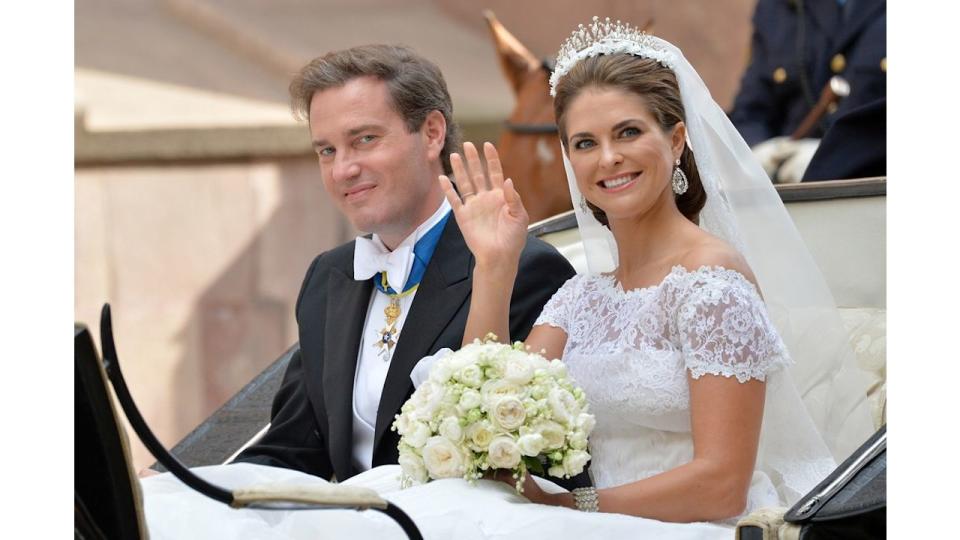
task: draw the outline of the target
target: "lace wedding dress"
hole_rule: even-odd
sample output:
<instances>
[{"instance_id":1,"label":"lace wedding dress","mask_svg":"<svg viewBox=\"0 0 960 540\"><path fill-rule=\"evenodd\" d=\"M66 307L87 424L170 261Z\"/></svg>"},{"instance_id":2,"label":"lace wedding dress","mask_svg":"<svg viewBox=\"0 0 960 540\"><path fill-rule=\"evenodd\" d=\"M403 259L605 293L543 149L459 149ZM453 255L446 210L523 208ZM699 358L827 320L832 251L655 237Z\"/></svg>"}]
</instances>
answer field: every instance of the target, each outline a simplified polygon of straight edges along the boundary
<instances>
[{"instance_id":1,"label":"lace wedding dress","mask_svg":"<svg viewBox=\"0 0 960 540\"><path fill-rule=\"evenodd\" d=\"M762 301L754 286L737 272L713 266L691 270L676 265L658 286L624 291L610 275L579 275L570 279L547 304L537 323L560 327L569 335L563 356L572 377L586 393L597 424L590 441L590 473L598 489L642 480L688 462L694 456L689 413L688 375L697 378L708 374L733 377L742 382L752 379L768 380L790 362L785 347L771 324ZM399 489L399 466L384 466L365 472L343 483L373 488L407 512L427 537L476 539L513 538L535 539L643 537L684 538L733 538L732 521L724 524L705 523L677 524L616 514L584 513L569 509L531 504L504 483L482 480L473 485L459 479L442 480L406 489ZM167 474L143 480L146 516L152 538L403 538L403 532L386 517L372 512L335 511L277 512L231 509L189 491ZM834 467L827 451L804 453L803 448L787 448L782 444L763 445L749 492L748 509L786 504L824 477ZM291 484L323 483L320 479L299 472L247 464L194 469L200 474L229 488L270 481ZM561 490L548 481L539 481L548 492Z\"/></svg>"},{"instance_id":2,"label":"lace wedding dress","mask_svg":"<svg viewBox=\"0 0 960 540\"><path fill-rule=\"evenodd\" d=\"M787 351L768 316L765 305L754 285L738 272L720 267L701 267L692 271L676 265L659 285L624 291L611 275L579 275L570 279L546 305L537 323L563 328L568 337L563 356L572 377L584 389L597 423L590 442L592 479L598 488L620 485L647 478L687 463L693 458L688 376L696 379L708 374L736 378L740 383L755 379L767 382L764 423L757 463L748 494L746 513L759 508L791 504L836 467L823 441L810 435L810 420L784 370L791 362ZM802 427L803 436L794 438L785 424Z\"/></svg>"}]
</instances>

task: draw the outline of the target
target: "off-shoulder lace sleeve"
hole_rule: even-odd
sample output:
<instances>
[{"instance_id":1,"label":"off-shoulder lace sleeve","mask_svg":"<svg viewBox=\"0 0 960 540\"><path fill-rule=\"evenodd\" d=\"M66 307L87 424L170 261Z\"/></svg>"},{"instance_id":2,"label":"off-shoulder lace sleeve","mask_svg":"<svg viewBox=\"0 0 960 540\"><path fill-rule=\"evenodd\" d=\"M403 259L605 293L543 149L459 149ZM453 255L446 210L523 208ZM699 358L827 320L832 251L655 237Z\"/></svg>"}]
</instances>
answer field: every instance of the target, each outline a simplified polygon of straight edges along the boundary
<instances>
[{"instance_id":1,"label":"off-shoulder lace sleeve","mask_svg":"<svg viewBox=\"0 0 960 540\"><path fill-rule=\"evenodd\" d=\"M750 379L765 380L767 374L791 362L784 344L770 320L763 302L753 285L737 272L721 268L696 273L697 277L687 282L683 288L675 326L679 343L685 359L686 367L695 379L707 374L735 377L742 383Z\"/></svg>"},{"instance_id":2,"label":"off-shoulder lace sleeve","mask_svg":"<svg viewBox=\"0 0 960 540\"><path fill-rule=\"evenodd\" d=\"M570 334L572 317L575 311L575 306L578 296L577 289L583 275L575 275L566 281L547 302L533 326L536 326L545 324L559 328Z\"/></svg>"}]
</instances>

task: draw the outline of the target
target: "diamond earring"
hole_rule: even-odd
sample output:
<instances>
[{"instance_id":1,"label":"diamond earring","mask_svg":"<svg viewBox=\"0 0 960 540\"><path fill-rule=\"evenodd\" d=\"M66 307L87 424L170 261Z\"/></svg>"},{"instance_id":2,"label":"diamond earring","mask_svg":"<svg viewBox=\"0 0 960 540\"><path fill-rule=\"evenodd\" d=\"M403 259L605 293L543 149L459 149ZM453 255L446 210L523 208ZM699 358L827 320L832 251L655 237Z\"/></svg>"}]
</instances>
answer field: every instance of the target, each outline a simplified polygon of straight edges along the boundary
<instances>
[{"instance_id":1,"label":"diamond earring","mask_svg":"<svg viewBox=\"0 0 960 540\"><path fill-rule=\"evenodd\" d=\"M677 158L672 177L672 187L675 194L680 195L684 194L687 190L689 185L687 177L680 167L680 160Z\"/></svg>"}]
</instances>

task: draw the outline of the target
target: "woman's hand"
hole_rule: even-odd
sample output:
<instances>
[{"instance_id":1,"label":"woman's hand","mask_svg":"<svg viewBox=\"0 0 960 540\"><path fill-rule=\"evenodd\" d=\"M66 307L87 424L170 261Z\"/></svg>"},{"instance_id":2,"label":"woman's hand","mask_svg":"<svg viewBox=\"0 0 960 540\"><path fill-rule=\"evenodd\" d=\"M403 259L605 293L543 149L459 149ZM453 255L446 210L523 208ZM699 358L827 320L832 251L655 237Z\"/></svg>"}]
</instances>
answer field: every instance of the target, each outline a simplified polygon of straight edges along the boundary
<instances>
[{"instance_id":1,"label":"woman's hand","mask_svg":"<svg viewBox=\"0 0 960 540\"><path fill-rule=\"evenodd\" d=\"M526 240L526 234L529 217L510 179L504 180L501 164L495 148L491 143L484 143L484 152L487 162L487 174L483 169L478 151L472 143L466 142L462 156L453 152L450 157L459 195L454 189L450 179L442 174L439 178L444 192L453 209L454 214L466 242L477 261L478 266L496 268L502 265L516 265Z\"/></svg>"},{"instance_id":2,"label":"woman's hand","mask_svg":"<svg viewBox=\"0 0 960 540\"><path fill-rule=\"evenodd\" d=\"M534 503L538 504L553 505L561 505L559 501L555 500L555 496L544 491L540 487L533 478L533 475L528 472L524 479L522 496ZM514 489L516 485L516 481L510 471L500 470L495 469L489 478L501 481L509 485Z\"/></svg>"}]
</instances>

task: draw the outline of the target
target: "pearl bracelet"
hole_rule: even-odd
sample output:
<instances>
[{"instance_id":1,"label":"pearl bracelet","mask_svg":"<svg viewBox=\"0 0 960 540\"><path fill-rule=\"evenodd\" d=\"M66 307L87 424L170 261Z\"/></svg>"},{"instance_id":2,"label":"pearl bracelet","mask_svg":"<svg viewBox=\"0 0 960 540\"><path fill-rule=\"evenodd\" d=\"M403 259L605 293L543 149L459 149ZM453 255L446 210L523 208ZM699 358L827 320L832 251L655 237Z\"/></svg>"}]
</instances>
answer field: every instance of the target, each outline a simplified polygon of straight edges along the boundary
<instances>
[{"instance_id":1,"label":"pearl bracelet","mask_svg":"<svg viewBox=\"0 0 960 540\"><path fill-rule=\"evenodd\" d=\"M578 510L586 512L598 512L599 510L598 494L595 487L580 487L572 490L575 505Z\"/></svg>"}]
</instances>

